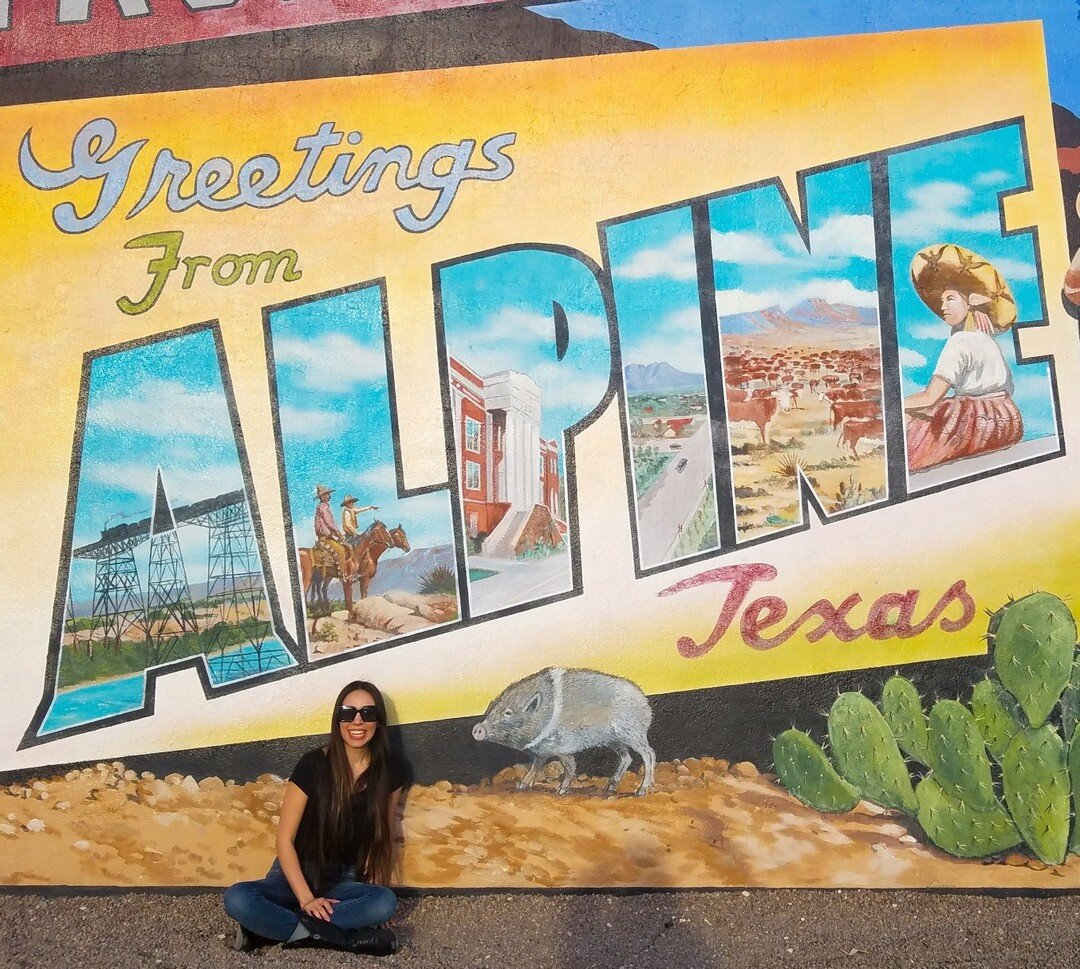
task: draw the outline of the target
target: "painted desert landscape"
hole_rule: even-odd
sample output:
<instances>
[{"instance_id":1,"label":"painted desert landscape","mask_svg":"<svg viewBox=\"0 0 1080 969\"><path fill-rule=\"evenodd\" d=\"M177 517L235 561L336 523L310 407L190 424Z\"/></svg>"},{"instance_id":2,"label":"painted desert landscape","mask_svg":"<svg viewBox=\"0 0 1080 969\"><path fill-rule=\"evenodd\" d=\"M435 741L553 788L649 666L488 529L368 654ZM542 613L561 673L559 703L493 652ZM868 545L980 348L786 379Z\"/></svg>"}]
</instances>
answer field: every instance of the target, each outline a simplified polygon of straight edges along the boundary
<instances>
[{"instance_id":1,"label":"painted desert landscape","mask_svg":"<svg viewBox=\"0 0 1080 969\"><path fill-rule=\"evenodd\" d=\"M533 790L520 792L514 786L525 770L514 766L473 787L444 781L411 788L405 801L398 884L424 888L497 886L518 889L601 886L904 887L1080 888L1080 857L1070 856L1062 866L1047 866L1021 849L980 861L956 859L926 844L913 820L864 801L847 813L825 815L808 808L751 763L689 758L657 764L656 785L645 798L631 796L640 778L628 772L615 798L600 797L605 778L579 776L565 796L556 796L558 767L552 764ZM284 781L269 773L246 785L220 779L137 774L116 761L0 789L0 882L16 885L222 886L263 875L274 857L274 832Z\"/></svg>"}]
</instances>

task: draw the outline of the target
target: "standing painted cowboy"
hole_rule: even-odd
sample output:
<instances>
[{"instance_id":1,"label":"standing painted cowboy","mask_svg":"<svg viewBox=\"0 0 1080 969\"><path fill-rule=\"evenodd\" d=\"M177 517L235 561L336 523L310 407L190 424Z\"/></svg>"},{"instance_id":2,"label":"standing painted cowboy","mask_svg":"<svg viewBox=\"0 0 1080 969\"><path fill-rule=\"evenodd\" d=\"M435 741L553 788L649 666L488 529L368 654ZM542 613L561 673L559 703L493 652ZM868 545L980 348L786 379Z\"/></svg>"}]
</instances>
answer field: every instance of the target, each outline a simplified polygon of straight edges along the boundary
<instances>
[{"instance_id":1,"label":"standing painted cowboy","mask_svg":"<svg viewBox=\"0 0 1080 969\"><path fill-rule=\"evenodd\" d=\"M353 548L360 540L360 531L358 522L360 513L368 511L378 510L378 506L371 505L360 508L356 507L359 499L351 495L347 495L341 503L341 518L345 544Z\"/></svg>"},{"instance_id":2,"label":"standing painted cowboy","mask_svg":"<svg viewBox=\"0 0 1080 969\"><path fill-rule=\"evenodd\" d=\"M316 498L317 504L314 517L314 528L317 545L333 556L337 564L339 575L343 584L352 579L348 566L348 551L344 543L344 537L338 528L329 501L334 489L330 489L321 484L316 486Z\"/></svg>"}]
</instances>

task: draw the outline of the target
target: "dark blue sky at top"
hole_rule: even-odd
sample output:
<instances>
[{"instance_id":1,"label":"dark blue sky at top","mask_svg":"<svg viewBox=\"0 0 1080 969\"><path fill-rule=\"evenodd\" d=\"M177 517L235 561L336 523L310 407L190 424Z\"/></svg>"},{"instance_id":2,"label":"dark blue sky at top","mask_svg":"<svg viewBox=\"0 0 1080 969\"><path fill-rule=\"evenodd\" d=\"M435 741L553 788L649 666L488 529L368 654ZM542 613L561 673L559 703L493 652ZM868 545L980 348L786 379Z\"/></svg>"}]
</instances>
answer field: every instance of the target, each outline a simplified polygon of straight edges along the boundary
<instances>
[{"instance_id":1,"label":"dark blue sky at top","mask_svg":"<svg viewBox=\"0 0 1080 969\"><path fill-rule=\"evenodd\" d=\"M1039 19L1044 25L1051 90L1054 100L1080 115L1080 22L1076 0L983 0L961 4L929 0L774 0L767 4L750 0L573 0L534 7L535 12L560 19L577 28L607 31L667 48L917 29Z\"/></svg>"}]
</instances>

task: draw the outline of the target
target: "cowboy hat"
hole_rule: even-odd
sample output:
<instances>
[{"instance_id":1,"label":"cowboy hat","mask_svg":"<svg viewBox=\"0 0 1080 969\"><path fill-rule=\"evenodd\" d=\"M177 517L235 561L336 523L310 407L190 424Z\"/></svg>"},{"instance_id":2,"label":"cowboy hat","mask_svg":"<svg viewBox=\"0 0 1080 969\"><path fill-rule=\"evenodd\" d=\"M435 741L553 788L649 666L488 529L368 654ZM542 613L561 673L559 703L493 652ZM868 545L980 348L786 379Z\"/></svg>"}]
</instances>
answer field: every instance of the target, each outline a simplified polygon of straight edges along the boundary
<instances>
[{"instance_id":1,"label":"cowboy hat","mask_svg":"<svg viewBox=\"0 0 1080 969\"><path fill-rule=\"evenodd\" d=\"M942 298L945 291L953 290L965 297L972 308L984 312L989 318L996 332L1004 332L1017 321L1017 309L1015 299L1008 284L992 264L970 250L955 244L935 244L919 251L913 258L910 269L912 284L925 305L938 316L942 316Z\"/></svg>"},{"instance_id":2,"label":"cowboy hat","mask_svg":"<svg viewBox=\"0 0 1080 969\"><path fill-rule=\"evenodd\" d=\"M344 507L348 505L354 504L358 502L357 498L351 495L347 495L341 502L339 506Z\"/></svg>"},{"instance_id":3,"label":"cowboy hat","mask_svg":"<svg viewBox=\"0 0 1080 969\"><path fill-rule=\"evenodd\" d=\"M335 489L330 489L323 485L319 484L315 486L315 499L320 500L325 496L332 495Z\"/></svg>"}]
</instances>

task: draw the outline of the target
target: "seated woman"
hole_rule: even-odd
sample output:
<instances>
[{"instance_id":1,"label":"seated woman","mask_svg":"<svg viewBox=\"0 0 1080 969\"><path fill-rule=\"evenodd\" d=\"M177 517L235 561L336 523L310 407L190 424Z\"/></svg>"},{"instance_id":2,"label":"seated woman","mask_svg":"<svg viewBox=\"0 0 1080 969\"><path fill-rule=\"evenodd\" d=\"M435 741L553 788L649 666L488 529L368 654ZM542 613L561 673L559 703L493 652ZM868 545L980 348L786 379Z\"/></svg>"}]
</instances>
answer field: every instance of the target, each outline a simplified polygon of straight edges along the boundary
<instances>
[{"instance_id":1,"label":"seated woman","mask_svg":"<svg viewBox=\"0 0 1080 969\"><path fill-rule=\"evenodd\" d=\"M386 708L381 692L370 682L355 681L345 685L335 702L327 745L304 754L285 787L277 833L277 858L264 879L234 884L224 895L225 911L239 923L234 948L245 952L276 941L296 946L314 945L373 955L388 955L397 950L397 940L391 929L381 927L396 910L396 895L387 886L390 877L396 812L403 776L402 767L391 758L386 731Z\"/></svg>"},{"instance_id":2,"label":"seated woman","mask_svg":"<svg viewBox=\"0 0 1080 969\"><path fill-rule=\"evenodd\" d=\"M1075 305L1080 307L1080 249L1078 249L1066 273L1063 289L1066 298ZM1076 207L1077 215L1080 216L1080 193L1076 200Z\"/></svg>"},{"instance_id":3,"label":"seated woman","mask_svg":"<svg viewBox=\"0 0 1080 969\"><path fill-rule=\"evenodd\" d=\"M915 472L963 458L1007 448L1020 442L1024 434L1023 418L1013 399L1013 384L1010 368L993 334L1006 332L1016 322L1017 310L1011 291L993 266L970 251L955 245L941 245L922 250L912 262L912 283L925 304L944 320L951 330L927 387L905 399L908 468Z\"/></svg>"}]
</instances>

